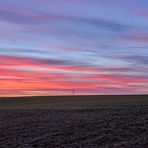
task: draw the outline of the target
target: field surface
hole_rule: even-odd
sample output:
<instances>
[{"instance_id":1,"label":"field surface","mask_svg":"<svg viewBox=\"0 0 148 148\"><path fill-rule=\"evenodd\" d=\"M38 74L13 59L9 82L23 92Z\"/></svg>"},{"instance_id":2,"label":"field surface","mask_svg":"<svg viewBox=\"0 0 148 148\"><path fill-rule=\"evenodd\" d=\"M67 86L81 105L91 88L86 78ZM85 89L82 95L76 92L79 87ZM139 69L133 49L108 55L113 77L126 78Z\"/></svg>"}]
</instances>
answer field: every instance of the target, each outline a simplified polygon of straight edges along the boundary
<instances>
[{"instance_id":1,"label":"field surface","mask_svg":"<svg viewBox=\"0 0 148 148\"><path fill-rule=\"evenodd\" d=\"M110 106L131 105L148 105L148 95L122 95L114 96L108 95L104 95L102 96L59 96L41 97L33 97L7 98L0 98L0 109L52 109L62 109L66 108L70 109L74 108L74 109L78 108L79 109L97 108L101 106L107 107Z\"/></svg>"},{"instance_id":2,"label":"field surface","mask_svg":"<svg viewBox=\"0 0 148 148\"><path fill-rule=\"evenodd\" d=\"M0 148L110 148L114 147L121 148L135 148L148 148L148 105L147 96L111 96L112 101L106 96L98 96L86 97L86 98L86 102L82 100L85 99L83 95L81 99L74 96L75 97L66 97L61 100L61 103L57 101L63 97L56 97L55 101L52 97L34 98L21 98L20 102L17 98L5 99L1 99L0 104ZM76 98L75 102L74 98ZM68 100L71 99L72 101Z\"/></svg>"}]
</instances>

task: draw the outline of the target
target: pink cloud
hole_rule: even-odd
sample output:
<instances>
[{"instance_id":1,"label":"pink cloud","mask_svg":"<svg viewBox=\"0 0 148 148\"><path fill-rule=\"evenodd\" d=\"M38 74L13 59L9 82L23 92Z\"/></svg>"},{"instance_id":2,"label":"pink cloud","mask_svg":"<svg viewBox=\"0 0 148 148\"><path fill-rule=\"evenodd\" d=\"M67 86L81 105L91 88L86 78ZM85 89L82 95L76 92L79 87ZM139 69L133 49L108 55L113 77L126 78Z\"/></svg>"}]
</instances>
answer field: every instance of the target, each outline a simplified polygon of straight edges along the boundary
<instances>
[{"instance_id":1,"label":"pink cloud","mask_svg":"<svg viewBox=\"0 0 148 148\"><path fill-rule=\"evenodd\" d=\"M112 71L111 68L107 69L108 68L102 68L82 66L76 66L54 65L45 63L41 60L37 60L26 58L21 58L5 56L0 56L0 90L5 92L8 90L15 91L17 96L21 94L18 91L22 92L22 95L26 93L27 94L31 93L35 95L35 92L39 92L41 94L45 91L47 95L50 95L49 91L53 90L56 95L60 90L66 93L68 91L70 91L74 87L78 92L89 93L84 90L90 90L90 94L94 89L96 93L100 94L102 90L107 93L107 90L112 90L112 93L115 93L119 89L121 93L124 89L128 90L132 92L139 92L141 86L141 92L147 92L148 77L138 76L123 75L111 74L86 74L82 76L83 72L88 72L92 73L101 72ZM25 69L26 65L32 69L37 67L38 71L34 71L30 69ZM54 68L54 71L58 70L58 73L47 71ZM80 73L80 74L75 75L74 71ZM47 70L38 70L41 68L45 68ZM116 68L120 71L120 66ZM18 67L22 67L19 70ZM68 70L71 73L67 73Z\"/></svg>"}]
</instances>

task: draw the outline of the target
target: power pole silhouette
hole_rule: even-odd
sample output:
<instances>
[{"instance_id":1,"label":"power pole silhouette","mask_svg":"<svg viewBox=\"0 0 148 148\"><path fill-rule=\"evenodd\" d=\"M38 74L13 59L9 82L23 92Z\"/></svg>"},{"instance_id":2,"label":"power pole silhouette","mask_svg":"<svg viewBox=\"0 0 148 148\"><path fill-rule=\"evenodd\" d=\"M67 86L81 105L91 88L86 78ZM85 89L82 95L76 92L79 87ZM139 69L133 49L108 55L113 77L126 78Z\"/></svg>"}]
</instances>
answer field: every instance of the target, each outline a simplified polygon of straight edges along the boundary
<instances>
[{"instance_id":1,"label":"power pole silhouette","mask_svg":"<svg viewBox=\"0 0 148 148\"><path fill-rule=\"evenodd\" d=\"M72 91L73 96L74 96L75 90L73 88Z\"/></svg>"}]
</instances>

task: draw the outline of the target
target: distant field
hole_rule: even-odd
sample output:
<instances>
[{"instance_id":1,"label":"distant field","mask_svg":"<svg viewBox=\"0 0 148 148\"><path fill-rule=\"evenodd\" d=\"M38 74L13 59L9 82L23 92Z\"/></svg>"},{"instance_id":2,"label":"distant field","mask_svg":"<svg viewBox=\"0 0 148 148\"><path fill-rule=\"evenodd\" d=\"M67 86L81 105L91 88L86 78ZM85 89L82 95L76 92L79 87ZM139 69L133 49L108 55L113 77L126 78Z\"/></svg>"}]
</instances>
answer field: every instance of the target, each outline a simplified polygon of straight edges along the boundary
<instances>
[{"instance_id":1,"label":"distant field","mask_svg":"<svg viewBox=\"0 0 148 148\"><path fill-rule=\"evenodd\" d=\"M119 95L115 96L108 95L110 96L105 95L107 96L61 96L39 97L28 97L10 98L0 98L0 109L39 109L58 108L60 109L65 108L96 108L100 106L114 106L119 105L117 106L124 105L148 105L148 95Z\"/></svg>"},{"instance_id":2,"label":"distant field","mask_svg":"<svg viewBox=\"0 0 148 148\"><path fill-rule=\"evenodd\" d=\"M40 147L49 148L126 148L148 148L148 95L139 95L135 96L133 95L131 96L72 96L50 97L5 98L0 98L0 148L42 148Z\"/></svg>"}]
</instances>

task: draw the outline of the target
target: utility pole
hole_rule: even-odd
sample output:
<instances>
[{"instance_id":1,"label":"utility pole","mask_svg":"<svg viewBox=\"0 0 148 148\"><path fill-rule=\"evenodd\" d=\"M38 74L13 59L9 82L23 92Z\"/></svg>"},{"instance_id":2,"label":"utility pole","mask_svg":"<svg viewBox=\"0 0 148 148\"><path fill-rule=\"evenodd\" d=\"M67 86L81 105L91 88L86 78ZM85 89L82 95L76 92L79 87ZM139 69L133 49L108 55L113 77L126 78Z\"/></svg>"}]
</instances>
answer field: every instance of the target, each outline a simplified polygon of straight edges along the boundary
<instances>
[{"instance_id":1,"label":"utility pole","mask_svg":"<svg viewBox=\"0 0 148 148\"><path fill-rule=\"evenodd\" d=\"M72 93L74 97L74 92L75 94L74 90L75 89L72 89Z\"/></svg>"}]
</instances>

